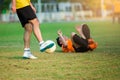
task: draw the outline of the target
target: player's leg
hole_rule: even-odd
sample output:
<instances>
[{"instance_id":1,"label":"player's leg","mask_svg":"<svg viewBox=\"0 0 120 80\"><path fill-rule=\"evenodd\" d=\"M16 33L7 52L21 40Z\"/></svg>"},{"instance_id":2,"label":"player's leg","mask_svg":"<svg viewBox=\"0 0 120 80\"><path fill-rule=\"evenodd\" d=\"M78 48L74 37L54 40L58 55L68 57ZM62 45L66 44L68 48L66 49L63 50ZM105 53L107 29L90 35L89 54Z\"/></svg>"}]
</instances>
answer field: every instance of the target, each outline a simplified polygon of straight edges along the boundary
<instances>
[{"instance_id":1,"label":"player's leg","mask_svg":"<svg viewBox=\"0 0 120 80\"><path fill-rule=\"evenodd\" d=\"M83 24L81 25L76 27L76 29L80 35L83 39L89 39L90 37L90 30L87 24Z\"/></svg>"},{"instance_id":2,"label":"player's leg","mask_svg":"<svg viewBox=\"0 0 120 80\"><path fill-rule=\"evenodd\" d=\"M118 13L118 23L120 23L120 13Z\"/></svg>"},{"instance_id":3,"label":"player's leg","mask_svg":"<svg viewBox=\"0 0 120 80\"><path fill-rule=\"evenodd\" d=\"M113 13L112 22L115 23L115 13Z\"/></svg>"},{"instance_id":4,"label":"player's leg","mask_svg":"<svg viewBox=\"0 0 120 80\"><path fill-rule=\"evenodd\" d=\"M32 25L29 23L27 23L24 28L24 48L30 48L30 41L32 30Z\"/></svg>"},{"instance_id":5,"label":"player's leg","mask_svg":"<svg viewBox=\"0 0 120 80\"><path fill-rule=\"evenodd\" d=\"M48 43L43 41L42 35L39 27L39 22L37 18L33 19L28 21L33 24L32 28L33 26L33 30L34 34L38 41L40 45L40 51L42 51L42 52L49 48L50 48L55 44L51 43Z\"/></svg>"},{"instance_id":6,"label":"player's leg","mask_svg":"<svg viewBox=\"0 0 120 80\"><path fill-rule=\"evenodd\" d=\"M20 9L17 9L17 14L19 19L21 23L23 28L24 28L24 34L23 38L24 42L24 49L23 58L27 58L28 60L28 58L32 59L36 59L38 57L33 56L30 50L30 39L32 31L32 26L29 22L28 24L28 19L29 15L27 14L27 10L29 10L28 7L28 6Z\"/></svg>"},{"instance_id":7,"label":"player's leg","mask_svg":"<svg viewBox=\"0 0 120 80\"><path fill-rule=\"evenodd\" d=\"M79 47L86 47L87 49L88 45L88 41L85 39L84 39L76 34L76 33L73 32L71 36L71 40L72 40L74 46Z\"/></svg>"},{"instance_id":8,"label":"player's leg","mask_svg":"<svg viewBox=\"0 0 120 80\"><path fill-rule=\"evenodd\" d=\"M71 38L73 45L74 48L76 52L84 52L88 51L88 41L85 39L84 39L76 34L74 33L72 33L72 37Z\"/></svg>"},{"instance_id":9,"label":"player's leg","mask_svg":"<svg viewBox=\"0 0 120 80\"><path fill-rule=\"evenodd\" d=\"M31 23L27 23L26 25L25 23L24 30L24 51L23 58L28 59L36 59L38 57L36 57L31 53L30 48L30 40L32 32L32 24Z\"/></svg>"},{"instance_id":10,"label":"player's leg","mask_svg":"<svg viewBox=\"0 0 120 80\"><path fill-rule=\"evenodd\" d=\"M38 41L41 46L44 42L42 38L41 32L39 28L39 22L36 15L30 6L27 6L21 9L17 10L18 16L21 22L23 27L24 27L26 23L32 23L32 27L34 34ZM51 44L49 44L45 45L43 48L42 46L43 50L45 50L50 47L52 47ZM29 42L27 43L24 45L29 44Z\"/></svg>"},{"instance_id":11,"label":"player's leg","mask_svg":"<svg viewBox=\"0 0 120 80\"><path fill-rule=\"evenodd\" d=\"M120 17L119 15L118 22L119 24L120 22Z\"/></svg>"},{"instance_id":12,"label":"player's leg","mask_svg":"<svg viewBox=\"0 0 120 80\"><path fill-rule=\"evenodd\" d=\"M37 18L33 19L28 21L32 24L33 32L38 41L39 42L43 42L43 40L39 26L39 22Z\"/></svg>"}]
</instances>

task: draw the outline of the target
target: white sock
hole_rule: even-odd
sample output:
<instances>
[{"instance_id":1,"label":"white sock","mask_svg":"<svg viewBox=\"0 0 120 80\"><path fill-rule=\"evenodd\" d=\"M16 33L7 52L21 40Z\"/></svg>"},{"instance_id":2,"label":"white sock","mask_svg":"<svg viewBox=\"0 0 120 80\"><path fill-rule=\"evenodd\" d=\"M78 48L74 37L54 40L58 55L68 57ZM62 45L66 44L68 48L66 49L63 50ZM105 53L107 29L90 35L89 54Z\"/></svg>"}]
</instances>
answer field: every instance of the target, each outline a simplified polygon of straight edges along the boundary
<instances>
[{"instance_id":1,"label":"white sock","mask_svg":"<svg viewBox=\"0 0 120 80\"><path fill-rule=\"evenodd\" d=\"M30 52L30 48L24 48L24 52Z\"/></svg>"},{"instance_id":2,"label":"white sock","mask_svg":"<svg viewBox=\"0 0 120 80\"><path fill-rule=\"evenodd\" d=\"M45 41L40 41L42 42L39 42L40 47L44 42Z\"/></svg>"},{"instance_id":3,"label":"white sock","mask_svg":"<svg viewBox=\"0 0 120 80\"><path fill-rule=\"evenodd\" d=\"M30 52L30 48L24 48L24 52L23 56L25 57L29 57Z\"/></svg>"}]
</instances>

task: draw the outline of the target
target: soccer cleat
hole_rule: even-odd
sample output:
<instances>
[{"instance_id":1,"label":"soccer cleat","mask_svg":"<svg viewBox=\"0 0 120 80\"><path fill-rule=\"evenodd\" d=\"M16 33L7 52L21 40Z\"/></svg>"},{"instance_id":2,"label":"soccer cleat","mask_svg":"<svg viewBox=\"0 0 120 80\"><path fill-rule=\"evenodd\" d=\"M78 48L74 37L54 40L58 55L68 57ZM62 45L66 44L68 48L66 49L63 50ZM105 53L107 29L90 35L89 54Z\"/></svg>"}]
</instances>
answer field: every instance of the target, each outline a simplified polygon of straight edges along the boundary
<instances>
[{"instance_id":1,"label":"soccer cleat","mask_svg":"<svg viewBox=\"0 0 120 80\"><path fill-rule=\"evenodd\" d=\"M42 44L41 43L40 50L42 52L46 51L45 50L54 46L54 43L47 41L45 42Z\"/></svg>"},{"instance_id":2,"label":"soccer cleat","mask_svg":"<svg viewBox=\"0 0 120 80\"><path fill-rule=\"evenodd\" d=\"M37 57L36 57L30 52L24 52L23 59L37 59Z\"/></svg>"},{"instance_id":3,"label":"soccer cleat","mask_svg":"<svg viewBox=\"0 0 120 80\"><path fill-rule=\"evenodd\" d=\"M82 34L83 35L85 39L90 39L90 30L87 24L82 24L81 28Z\"/></svg>"}]
</instances>

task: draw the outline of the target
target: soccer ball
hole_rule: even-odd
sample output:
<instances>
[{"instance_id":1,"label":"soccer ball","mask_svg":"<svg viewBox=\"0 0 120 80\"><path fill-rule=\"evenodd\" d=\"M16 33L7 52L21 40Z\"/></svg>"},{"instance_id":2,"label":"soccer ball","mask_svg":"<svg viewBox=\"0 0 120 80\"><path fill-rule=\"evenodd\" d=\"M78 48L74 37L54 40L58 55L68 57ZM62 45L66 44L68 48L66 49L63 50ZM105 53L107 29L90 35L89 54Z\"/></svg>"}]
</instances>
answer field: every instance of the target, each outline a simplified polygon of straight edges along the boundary
<instances>
[{"instance_id":1,"label":"soccer ball","mask_svg":"<svg viewBox=\"0 0 120 80\"><path fill-rule=\"evenodd\" d=\"M53 53L56 49L56 45L54 41L50 40L49 39L49 43L54 43L54 45L50 48L46 49L45 52L49 53Z\"/></svg>"}]
</instances>

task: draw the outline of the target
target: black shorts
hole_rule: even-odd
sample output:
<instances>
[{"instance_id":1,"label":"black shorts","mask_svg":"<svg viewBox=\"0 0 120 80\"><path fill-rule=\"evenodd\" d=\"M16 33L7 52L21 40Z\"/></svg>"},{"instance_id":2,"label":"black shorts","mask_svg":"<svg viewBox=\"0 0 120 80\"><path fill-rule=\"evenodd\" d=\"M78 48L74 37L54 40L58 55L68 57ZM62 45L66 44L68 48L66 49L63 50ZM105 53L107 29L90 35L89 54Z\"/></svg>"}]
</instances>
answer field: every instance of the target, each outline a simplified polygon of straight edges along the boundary
<instances>
[{"instance_id":1,"label":"black shorts","mask_svg":"<svg viewBox=\"0 0 120 80\"><path fill-rule=\"evenodd\" d=\"M27 22L28 24L28 21L33 19L36 18L36 14L35 13L30 6L28 6L18 9L17 10L17 14L20 21L23 27L24 27Z\"/></svg>"},{"instance_id":2,"label":"black shorts","mask_svg":"<svg viewBox=\"0 0 120 80\"><path fill-rule=\"evenodd\" d=\"M74 43L75 43L81 47L76 48L73 44L73 46L76 52L85 52L89 50L88 47L88 41L85 39L84 39L76 34L73 36L73 39Z\"/></svg>"}]
</instances>

